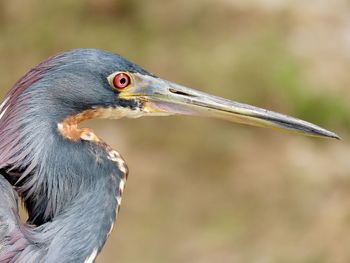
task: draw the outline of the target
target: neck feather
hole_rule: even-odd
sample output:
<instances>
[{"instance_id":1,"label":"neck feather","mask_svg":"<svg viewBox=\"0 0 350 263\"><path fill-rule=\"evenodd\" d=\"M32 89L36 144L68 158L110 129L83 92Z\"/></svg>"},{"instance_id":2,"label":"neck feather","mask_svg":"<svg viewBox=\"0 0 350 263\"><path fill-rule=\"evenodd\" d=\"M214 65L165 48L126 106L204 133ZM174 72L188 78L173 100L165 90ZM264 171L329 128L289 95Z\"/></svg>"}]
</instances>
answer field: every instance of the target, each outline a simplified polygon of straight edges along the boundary
<instances>
[{"instance_id":1,"label":"neck feather","mask_svg":"<svg viewBox=\"0 0 350 263\"><path fill-rule=\"evenodd\" d=\"M99 164L98 165L102 169L92 169L96 174L92 177L84 177L78 189L63 179L63 188L53 190L62 195L69 196L58 209L53 211L54 215L50 220L38 226L33 226L27 225L21 226L17 218L16 214L11 214L12 222L16 227L13 233L8 235L12 241L7 244L4 238L3 248L9 248L0 250L0 259L4 258L5 262L26 262L30 263L57 262L92 262L100 251L112 229L119 208L126 179L126 167L120 160L120 155L116 152L105 147L98 147L94 155ZM15 212L18 208L14 206L11 211ZM11 199L11 205L15 205L15 201ZM53 204L47 204L47 206L53 206Z\"/></svg>"},{"instance_id":2,"label":"neck feather","mask_svg":"<svg viewBox=\"0 0 350 263\"><path fill-rule=\"evenodd\" d=\"M39 123L40 127L35 127L24 119L17 122L14 128L22 132L15 138L10 140L9 145L13 144L13 148L3 146L0 155L0 170L12 181L23 200L29 215L28 223L37 226L26 231L27 238L33 246L27 246L21 254L20 259L26 259L18 262L32 262L25 257L38 259L45 258L44 262L91 262L99 252L112 228L120 203L128 171L125 163L119 153L113 150L95 135L90 129L77 129L77 123L90 114L66 118L61 127L78 133L80 138L70 138L62 133L57 122L42 117ZM42 262L35 259L33 262Z\"/></svg>"},{"instance_id":3,"label":"neck feather","mask_svg":"<svg viewBox=\"0 0 350 263\"><path fill-rule=\"evenodd\" d=\"M99 180L93 186L88 189L81 189L82 193L75 197L71 204L63 208L60 214L55 217L49 222L35 228L27 226L22 227L22 233L26 244L21 253L17 253L16 258L14 262L42 263L43 262L94 262L95 258L100 251L112 229L115 218L119 207L121 195L120 185L123 180L118 175L116 176L111 174L108 180Z\"/></svg>"}]
</instances>

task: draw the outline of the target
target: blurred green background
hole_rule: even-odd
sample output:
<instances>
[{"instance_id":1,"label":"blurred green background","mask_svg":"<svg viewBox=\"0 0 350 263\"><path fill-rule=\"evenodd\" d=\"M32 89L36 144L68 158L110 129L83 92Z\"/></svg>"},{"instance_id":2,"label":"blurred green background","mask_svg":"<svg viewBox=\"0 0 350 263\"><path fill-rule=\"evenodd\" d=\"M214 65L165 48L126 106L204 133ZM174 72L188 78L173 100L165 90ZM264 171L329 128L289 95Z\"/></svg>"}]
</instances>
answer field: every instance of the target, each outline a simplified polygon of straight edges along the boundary
<instances>
[{"instance_id":1,"label":"blurred green background","mask_svg":"<svg viewBox=\"0 0 350 263\"><path fill-rule=\"evenodd\" d=\"M151 0L89 0L85 1L3 0L0 4L0 92L2 97L18 78L43 59L58 52L74 48L94 47L119 53L161 77L220 96L290 114L335 130L343 137L343 141L315 139L208 119L184 117L152 118L112 121L95 121L83 124L94 128L97 134L122 153L131 169L117 224L97 262L306 262L350 262L350 179L349 144L350 118L348 101L350 93L350 2L343 0L324 1L260 0L177 0L173 1Z\"/></svg>"}]
</instances>

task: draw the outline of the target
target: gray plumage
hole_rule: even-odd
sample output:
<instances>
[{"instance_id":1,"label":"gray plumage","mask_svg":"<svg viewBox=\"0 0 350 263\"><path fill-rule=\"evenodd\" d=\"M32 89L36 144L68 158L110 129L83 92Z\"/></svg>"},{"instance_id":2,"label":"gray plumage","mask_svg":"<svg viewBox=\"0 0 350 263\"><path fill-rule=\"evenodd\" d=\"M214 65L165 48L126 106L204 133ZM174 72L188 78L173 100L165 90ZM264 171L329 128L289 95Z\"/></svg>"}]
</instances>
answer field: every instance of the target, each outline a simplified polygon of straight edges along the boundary
<instances>
[{"instance_id":1,"label":"gray plumage","mask_svg":"<svg viewBox=\"0 0 350 263\"><path fill-rule=\"evenodd\" d=\"M123 70L146 73L144 70L114 54L98 50L85 49L66 52L50 58L32 70L18 82L5 98L1 111L0 128L0 173L10 181L23 199L29 214L28 224L22 225L17 217L17 206L14 193L8 183L0 176L1 187L5 189L0 195L2 201L0 226L2 245L0 251L0 262L84 262L94 251L99 252L105 241L114 221L118 204L116 199L120 197L119 187L120 181L127 175L118 168L118 164L108 158L110 149L103 143L97 144L82 140L73 143L58 134L57 123L68 117L90 108L123 106L132 108L136 105L129 101L118 100L117 92L110 87L105 78L114 71ZM21 238L18 246L13 247L13 239Z\"/></svg>"},{"instance_id":2,"label":"gray plumage","mask_svg":"<svg viewBox=\"0 0 350 263\"><path fill-rule=\"evenodd\" d=\"M136 65L115 54L95 49L79 49L62 53L48 59L33 69L17 82L7 95L0 107L0 263L86 262L91 263L100 251L111 230L119 208L128 171L125 163L120 154L112 149L88 129L81 129L77 127L78 122L90 118L102 118L139 117L144 115L161 116L172 114L182 114L208 116L257 126L278 128L314 136L335 138L339 138L338 135L315 125L292 117L214 96L157 78ZM17 195L22 199L29 214L28 222L22 224L18 218Z\"/></svg>"}]
</instances>

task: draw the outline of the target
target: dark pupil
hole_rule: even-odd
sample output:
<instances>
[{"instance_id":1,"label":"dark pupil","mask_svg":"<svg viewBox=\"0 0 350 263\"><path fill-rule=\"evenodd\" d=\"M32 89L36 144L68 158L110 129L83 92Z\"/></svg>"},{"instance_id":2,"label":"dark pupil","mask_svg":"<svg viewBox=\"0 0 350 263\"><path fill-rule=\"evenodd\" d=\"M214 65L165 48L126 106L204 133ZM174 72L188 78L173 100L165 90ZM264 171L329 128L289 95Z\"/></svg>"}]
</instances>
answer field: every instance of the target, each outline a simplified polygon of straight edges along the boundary
<instances>
[{"instance_id":1,"label":"dark pupil","mask_svg":"<svg viewBox=\"0 0 350 263\"><path fill-rule=\"evenodd\" d=\"M120 84L124 85L126 82L126 78L124 77L120 79Z\"/></svg>"}]
</instances>

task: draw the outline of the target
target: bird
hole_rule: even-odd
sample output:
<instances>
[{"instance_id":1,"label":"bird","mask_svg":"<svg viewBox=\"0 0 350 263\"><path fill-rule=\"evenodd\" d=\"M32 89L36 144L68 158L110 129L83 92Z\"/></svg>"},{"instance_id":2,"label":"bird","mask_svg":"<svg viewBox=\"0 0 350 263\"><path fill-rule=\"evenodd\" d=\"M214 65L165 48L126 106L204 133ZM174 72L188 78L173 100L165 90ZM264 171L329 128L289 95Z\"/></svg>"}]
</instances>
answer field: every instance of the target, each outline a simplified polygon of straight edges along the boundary
<instances>
[{"instance_id":1,"label":"bird","mask_svg":"<svg viewBox=\"0 0 350 263\"><path fill-rule=\"evenodd\" d=\"M53 55L33 68L14 84L5 97L0 108L0 263L35 262L81 262L90 263L95 261L112 230L121 204L121 200L128 174L128 168L122 156L94 133L90 128L77 126L83 121L96 118L117 119L128 117L182 115L207 116L229 121L264 127L282 129L317 137L340 138L337 134L305 121L267 110L207 94L160 78L117 54L99 49L74 49ZM28 213L28 221L22 222L18 214L18 203L21 199Z\"/></svg>"}]
</instances>

